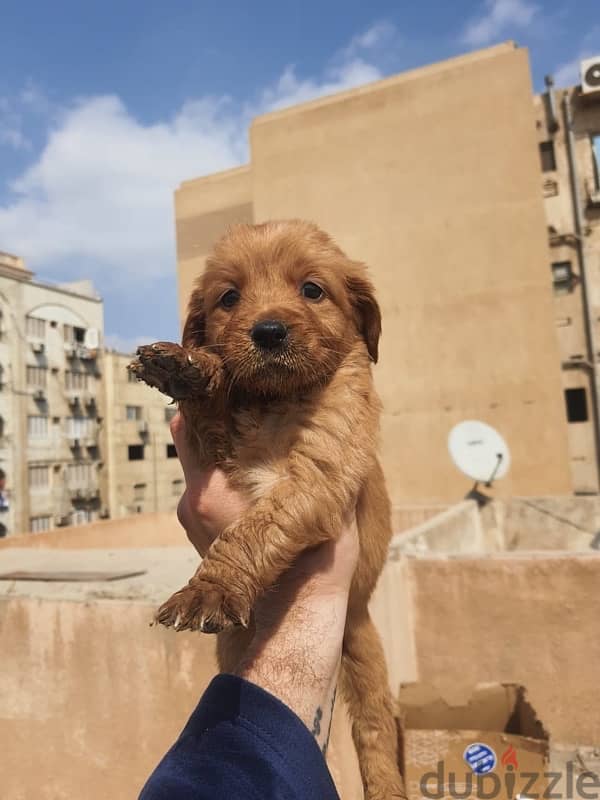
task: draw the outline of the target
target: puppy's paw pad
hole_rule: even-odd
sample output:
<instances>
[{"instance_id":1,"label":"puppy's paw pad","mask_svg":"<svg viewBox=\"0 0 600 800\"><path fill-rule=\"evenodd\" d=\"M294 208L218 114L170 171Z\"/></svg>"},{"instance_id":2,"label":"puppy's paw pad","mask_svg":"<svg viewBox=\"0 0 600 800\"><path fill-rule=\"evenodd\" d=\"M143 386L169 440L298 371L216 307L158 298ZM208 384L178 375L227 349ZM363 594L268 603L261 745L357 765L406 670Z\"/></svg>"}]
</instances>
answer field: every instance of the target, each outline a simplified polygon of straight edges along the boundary
<instances>
[{"instance_id":1,"label":"puppy's paw pad","mask_svg":"<svg viewBox=\"0 0 600 800\"><path fill-rule=\"evenodd\" d=\"M156 621L168 627L173 627L176 631L191 630L199 630L205 633L216 633L235 626L248 627L251 609L248 603L217 585L200 579L193 579L189 584L170 598L157 612Z\"/></svg>"}]
</instances>

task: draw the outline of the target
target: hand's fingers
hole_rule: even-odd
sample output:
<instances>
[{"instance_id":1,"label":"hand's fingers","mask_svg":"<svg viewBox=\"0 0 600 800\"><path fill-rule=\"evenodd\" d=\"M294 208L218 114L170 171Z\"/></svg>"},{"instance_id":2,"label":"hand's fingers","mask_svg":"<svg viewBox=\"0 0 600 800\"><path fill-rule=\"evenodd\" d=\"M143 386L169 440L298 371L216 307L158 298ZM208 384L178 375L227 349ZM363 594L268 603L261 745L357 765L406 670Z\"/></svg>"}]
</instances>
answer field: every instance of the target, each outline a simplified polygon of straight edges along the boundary
<instances>
[{"instance_id":1,"label":"hand's fingers","mask_svg":"<svg viewBox=\"0 0 600 800\"><path fill-rule=\"evenodd\" d=\"M181 462L186 482L192 473L199 465L196 456L190 446L186 434L185 420L182 414L178 411L172 419L170 423L170 429L179 459Z\"/></svg>"},{"instance_id":2,"label":"hand's fingers","mask_svg":"<svg viewBox=\"0 0 600 800\"><path fill-rule=\"evenodd\" d=\"M214 538L203 524L197 512L191 507L189 493L186 489L179 502L177 509L178 520L186 532L189 540L195 548L201 557L205 556Z\"/></svg>"}]
</instances>

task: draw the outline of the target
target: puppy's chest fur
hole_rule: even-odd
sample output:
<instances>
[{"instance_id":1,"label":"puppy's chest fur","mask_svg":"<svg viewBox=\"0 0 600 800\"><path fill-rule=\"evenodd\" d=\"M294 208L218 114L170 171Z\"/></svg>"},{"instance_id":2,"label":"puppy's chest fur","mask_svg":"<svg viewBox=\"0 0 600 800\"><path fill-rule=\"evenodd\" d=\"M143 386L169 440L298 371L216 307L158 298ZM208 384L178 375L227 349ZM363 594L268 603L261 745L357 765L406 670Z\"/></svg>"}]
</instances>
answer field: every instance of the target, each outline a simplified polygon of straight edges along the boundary
<instances>
[{"instance_id":1,"label":"puppy's chest fur","mask_svg":"<svg viewBox=\"0 0 600 800\"><path fill-rule=\"evenodd\" d=\"M380 403L374 389L368 363L361 357L349 359L326 387L293 399L256 402L231 409L228 430L228 455L223 465L233 484L247 495L249 499L256 500L271 490L276 483L291 476L293 468L314 473L315 480L339 480L343 474L359 485L376 457L376 445L380 408ZM348 448L353 448L353 460L358 474L350 475L346 472Z\"/></svg>"},{"instance_id":2,"label":"puppy's chest fur","mask_svg":"<svg viewBox=\"0 0 600 800\"><path fill-rule=\"evenodd\" d=\"M229 456L223 465L233 484L247 495L249 499L256 500L271 490L277 482L289 476L289 456L296 445L305 438L310 428L310 418L315 414L314 401L304 399L296 401L276 401L242 407L233 411L229 428Z\"/></svg>"}]
</instances>

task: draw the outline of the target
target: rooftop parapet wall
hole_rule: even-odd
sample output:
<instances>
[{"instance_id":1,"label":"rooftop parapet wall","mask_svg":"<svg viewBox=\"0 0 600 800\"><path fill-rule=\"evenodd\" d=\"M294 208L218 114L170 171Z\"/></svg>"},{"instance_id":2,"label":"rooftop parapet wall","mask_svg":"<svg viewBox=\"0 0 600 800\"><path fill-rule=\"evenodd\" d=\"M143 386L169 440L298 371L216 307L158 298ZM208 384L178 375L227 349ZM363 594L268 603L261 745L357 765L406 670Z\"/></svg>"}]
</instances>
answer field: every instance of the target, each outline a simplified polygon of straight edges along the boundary
<instances>
[{"instance_id":1,"label":"rooftop parapet wall","mask_svg":"<svg viewBox=\"0 0 600 800\"><path fill-rule=\"evenodd\" d=\"M49 532L37 534L24 534L0 540L0 550L14 548L72 549L117 548L139 548L180 546L186 543L185 533L179 524L175 513L148 513L110 520L102 520L82 526L72 526L56 529Z\"/></svg>"},{"instance_id":2,"label":"rooftop parapet wall","mask_svg":"<svg viewBox=\"0 0 600 800\"><path fill-rule=\"evenodd\" d=\"M146 777L176 737L215 670L213 637L168 631L147 625L154 606L148 602L99 599L76 603L55 597L8 596L0 599L0 644L3 654L3 690L0 694L0 738L3 743L3 798L53 800L58 797L125 800L136 796ZM556 743L599 745L600 721L590 710L600 707L600 688L596 677L600 653L597 621L600 616L600 555L531 555L515 553L486 557L468 556L389 559L372 606L390 661L390 675L394 686L417 680L431 683L460 698L480 682L498 681L526 685L531 701ZM360 799L354 756L342 708L337 706L330 763L343 800Z\"/></svg>"}]
</instances>

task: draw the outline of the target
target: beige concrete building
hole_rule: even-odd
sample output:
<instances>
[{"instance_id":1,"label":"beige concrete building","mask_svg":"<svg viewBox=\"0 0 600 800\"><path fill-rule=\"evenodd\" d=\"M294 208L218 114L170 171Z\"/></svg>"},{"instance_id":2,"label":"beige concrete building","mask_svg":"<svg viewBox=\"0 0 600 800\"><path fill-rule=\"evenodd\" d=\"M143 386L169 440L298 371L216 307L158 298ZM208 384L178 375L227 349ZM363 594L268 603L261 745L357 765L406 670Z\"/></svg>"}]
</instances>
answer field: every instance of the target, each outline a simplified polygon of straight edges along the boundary
<instances>
[{"instance_id":1,"label":"beige concrete building","mask_svg":"<svg viewBox=\"0 0 600 800\"><path fill-rule=\"evenodd\" d=\"M549 79L546 93L535 98L536 123L542 172L541 180L546 212L550 250L549 262L553 284L556 328L558 333L563 387L568 427L571 472L574 488L580 492L598 492L598 477L600 424L599 420L600 280L600 81L589 83L586 77L595 67L600 77L600 56L582 63L582 85L555 92Z\"/></svg>"},{"instance_id":2,"label":"beige concrete building","mask_svg":"<svg viewBox=\"0 0 600 800\"><path fill-rule=\"evenodd\" d=\"M24 532L38 533L69 525L87 523L103 517L121 517L145 511L174 511L183 489L182 471L169 432L169 421L175 410L163 395L130 378L126 368L132 356L103 350L103 304L88 281L65 285L49 285L36 282L21 258L0 252L0 471L0 535Z\"/></svg>"},{"instance_id":3,"label":"beige concrete building","mask_svg":"<svg viewBox=\"0 0 600 800\"><path fill-rule=\"evenodd\" d=\"M104 354L105 423L104 438L107 515L112 518L151 511L171 511L175 509L183 490L183 474L170 434L169 423L176 410L164 395L136 380L127 368L133 356L107 350Z\"/></svg>"},{"instance_id":4,"label":"beige concrete building","mask_svg":"<svg viewBox=\"0 0 600 800\"><path fill-rule=\"evenodd\" d=\"M99 444L101 418L101 345L103 333L103 305L88 281L54 286L37 282L20 258L0 252L0 362L1 370L0 407L0 466L5 474L7 510L0 512L3 535L26 531L39 532L65 525L79 524L97 519L103 506L100 490L103 468Z\"/></svg>"},{"instance_id":5,"label":"beige concrete building","mask_svg":"<svg viewBox=\"0 0 600 800\"><path fill-rule=\"evenodd\" d=\"M374 374L384 403L381 450L388 483L395 502L446 501L461 497L470 486L449 460L446 443L449 431L460 420L478 418L492 425L504 435L512 451L512 471L497 486L498 495L558 494L573 489L568 425L565 412L545 213L528 53L509 43L390 78L373 84L257 118L250 131L251 157L248 166L182 183L175 197L180 297L182 314L193 282L216 238L234 221L259 222L271 218L304 217L315 221L332 234L348 253L370 265L383 311L384 329L380 361Z\"/></svg>"}]
</instances>

